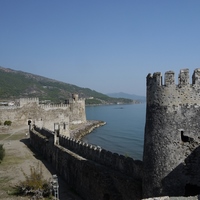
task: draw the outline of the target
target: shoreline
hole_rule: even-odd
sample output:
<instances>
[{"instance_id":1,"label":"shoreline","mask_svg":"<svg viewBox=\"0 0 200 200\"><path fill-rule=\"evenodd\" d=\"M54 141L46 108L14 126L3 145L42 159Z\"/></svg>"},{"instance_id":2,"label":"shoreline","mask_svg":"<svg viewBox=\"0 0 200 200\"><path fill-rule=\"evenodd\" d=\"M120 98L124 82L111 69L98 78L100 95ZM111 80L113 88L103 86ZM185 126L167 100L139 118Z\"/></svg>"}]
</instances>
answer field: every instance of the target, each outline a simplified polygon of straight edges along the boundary
<instances>
[{"instance_id":1,"label":"shoreline","mask_svg":"<svg viewBox=\"0 0 200 200\"><path fill-rule=\"evenodd\" d=\"M80 140L85 136L89 134L95 129L101 126L103 126L107 123L103 121L91 120L89 120L85 123L79 124L75 129L70 131L70 137L71 137L77 140Z\"/></svg>"},{"instance_id":2,"label":"shoreline","mask_svg":"<svg viewBox=\"0 0 200 200\"><path fill-rule=\"evenodd\" d=\"M125 103L112 103L98 104L87 104L84 106L88 107L92 106L90 107L95 106L105 106L118 105L129 105L138 104L142 104L146 103L146 101L144 102L139 102Z\"/></svg>"}]
</instances>

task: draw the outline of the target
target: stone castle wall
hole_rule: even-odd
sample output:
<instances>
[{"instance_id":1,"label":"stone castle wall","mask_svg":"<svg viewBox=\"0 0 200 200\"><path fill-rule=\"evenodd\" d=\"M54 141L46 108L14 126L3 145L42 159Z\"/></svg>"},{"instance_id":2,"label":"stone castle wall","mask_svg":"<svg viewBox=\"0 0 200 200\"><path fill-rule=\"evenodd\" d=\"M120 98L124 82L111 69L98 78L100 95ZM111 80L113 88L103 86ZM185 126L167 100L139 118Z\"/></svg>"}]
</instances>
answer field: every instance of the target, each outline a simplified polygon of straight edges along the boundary
<instances>
[{"instance_id":1,"label":"stone castle wall","mask_svg":"<svg viewBox=\"0 0 200 200\"><path fill-rule=\"evenodd\" d=\"M61 136L59 139L59 144L65 148L66 148L85 158L110 168L111 169L119 171L131 177L139 179L142 177L142 172L141 168L142 164L142 161L136 160L131 159L133 158L123 156L116 153L111 152L101 148L101 147L88 144L81 141L76 140L72 138L64 137L66 136Z\"/></svg>"},{"instance_id":2,"label":"stone castle wall","mask_svg":"<svg viewBox=\"0 0 200 200\"><path fill-rule=\"evenodd\" d=\"M59 144L54 142L54 136L52 132L35 127L35 129L30 129L30 139L31 145L53 165L57 171L75 191L87 200L92 200L97 199L102 200L107 199L112 200L127 199L141 199L142 191L141 185L142 167L142 161L134 161L133 159L118 155L97 147L92 146L64 137L59 137Z\"/></svg>"},{"instance_id":3,"label":"stone castle wall","mask_svg":"<svg viewBox=\"0 0 200 200\"><path fill-rule=\"evenodd\" d=\"M39 98L20 98L19 102L19 106L22 107L27 104L33 103L37 103L35 104L39 105Z\"/></svg>"},{"instance_id":4,"label":"stone castle wall","mask_svg":"<svg viewBox=\"0 0 200 200\"><path fill-rule=\"evenodd\" d=\"M99 199L119 200L120 199L137 199L162 196L194 196L199 194L200 188L200 83L200 69L196 69L193 74L191 83L188 69L182 69L178 77L178 84L175 84L175 75L173 71L166 71L163 84L161 72L147 75L147 96L146 119L144 145L143 162L134 160L105 150L98 146L91 145L60 135L56 132L56 138L53 132L43 128L34 126L30 131L30 141L32 146L40 153L55 167L57 171L67 182L75 190L83 197L88 200ZM62 123L79 123L85 120L85 106L84 101L78 100L78 95L73 95L73 98L69 101L67 105L40 107L36 100L23 101L23 109L19 108L7 110L7 116L12 113L18 114L18 121L33 117L38 123L44 120L48 125L53 122ZM22 111L27 110L28 114Z\"/></svg>"},{"instance_id":5,"label":"stone castle wall","mask_svg":"<svg viewBox=\"0 0 200 200\"><path fill-rule=\"evenodd\" d=\"M64 109L69 107L69 104L42 104L39 106L43 109L48 110L62 108Z\"/></svg>"},{"instance_id":6,"label":"stone castle wall","mask_svg":"<svg viewBox=\"0 0 200 200\"><path fill-rule=\"evenodd\" d=\"M196 190L200 191L200 170L198 166L200 166L200 92L200 69L196 69L193 74L192 84L189 80L189 71L186 69L180 71L178 84L176 86L174 79L174 72L167 72L165 75L165 81L163 85L161 73L154 73L152 77L149 73L147 77L147 98L146 117L145 134L143 159L144 165L143 185L144 197L162 196L166 195L171 196L181 196L194 195L198 194Z\"/></svg>"},{"instance_id":7,"label":"stone castle wall","mask_svg":"<svg viewBox=\"0 0 200 200\"><path fill-rule=\"evenodd\" d=\"M37 98L21 98L18 105L12 106L0 107L0 122L5 122L3 121L9 120L11 121L13 125L27 125L29 120L36 124L47 128L51 130L54 130L54 123L61 123L70 124L68 123L74 124L86 122L85 105L85 100L83 99L78 99L77 95L75 99L71 99L68 104L59 104L53 105L49 104L47 105L39 104L39 99Z\"/></svg>"},{"instance_id":8,"label":"stone castle wall","mask_svg":"<svg viewBox=\"0 0 200 200\"><path fill-rule=\"evenodd\" d=\"M199 88L200 82L200 69L196 69L193 74L191 83L190 84L189 71L188 69L183 69L182 71L181 69L178 79L178 84L175 84L175 75L173 71L169 71L165 73L164 79L164 83L163 85L162 77L161 73L154 73L153 76L150 73L147 77L147 102L149 105L152 104L157 104L161 106L166 106L170 109L178 107L184 105L182 104L189 105L200 105L200 95L199 91L200 87Z\"/></svg>"}]
</instances>

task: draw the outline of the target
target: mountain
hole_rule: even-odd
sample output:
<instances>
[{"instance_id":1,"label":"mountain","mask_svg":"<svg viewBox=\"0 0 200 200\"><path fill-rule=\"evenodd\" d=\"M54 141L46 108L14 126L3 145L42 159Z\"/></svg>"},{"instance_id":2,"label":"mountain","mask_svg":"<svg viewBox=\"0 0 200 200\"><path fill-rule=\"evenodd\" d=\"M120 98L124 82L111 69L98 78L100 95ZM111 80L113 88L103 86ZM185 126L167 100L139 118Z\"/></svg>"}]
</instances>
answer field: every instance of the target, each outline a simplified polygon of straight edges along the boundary
<instances>
[{"instance_id":1,"label":"mountain","mask_svg":"<svg viewBox=\"0 0 200 200\"><path fill-rule=\"evenodd\" d=\"M28 98L37 97L41 100L49 100L53 103L60 103L65 101L65 100L70 98L73 93L78 94L80 98L86 98L86 104L106 104L127 103L133 103L132 99L120 98L113 98L106 95L90 89L88 88L83 88L67 83L51 79L41 76L21 71L17 71L12 69L0 67L0 97L1 101L4 100L14 100L18 98Z\"/></svg>"},{"instance_id":2,"label":"mountain","mask_svg":"<svg viewBox=\"0 0 200 200\"><path fill-rule=\"evenodd\" d=\"M126 98L134 100L139 100L137 101L145 102L146 101L146 97L145 96L141 96L133 94L129 94L121 92L117 93L110 93L105 95L108 95L109 97L118 98Z\"/></svg>"}]
</instances>

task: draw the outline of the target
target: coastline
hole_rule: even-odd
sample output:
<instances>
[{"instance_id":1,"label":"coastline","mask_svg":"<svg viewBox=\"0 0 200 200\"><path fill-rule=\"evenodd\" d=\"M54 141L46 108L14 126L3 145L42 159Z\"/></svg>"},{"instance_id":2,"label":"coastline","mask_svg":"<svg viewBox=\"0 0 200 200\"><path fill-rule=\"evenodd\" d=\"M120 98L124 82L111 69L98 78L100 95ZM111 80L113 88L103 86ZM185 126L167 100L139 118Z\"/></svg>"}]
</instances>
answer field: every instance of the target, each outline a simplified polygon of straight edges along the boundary
<instances>
[{"instance_id":1,"label":"coastline","mask_svg":"<svg viewBox=\"0 0 200 200\"><path fill-rule=\"evenodd\" d=\"M143 104L147 102L145 101L146 102L139 101L135 101L137 102L125 103L120 102L116 103L109 103L95 104L88 104L84 105L87 107L98 106L104 106L119 105L126 105L139 104Z\"/></svg>"},{"instance_id":2,"label":"coastline","mask_svg":"<svg viewBox=\"0 0 200 200\"><path fill-rule=\"evenodd\" d=\"M79 124L74 126L70 132L70 137L71 137L77 140L81 140L83 137L90 133L95 129L106 124L107 123L103 121L91 120L87 120L87 122L85 123Z\"/></svg>"}]
</instances>

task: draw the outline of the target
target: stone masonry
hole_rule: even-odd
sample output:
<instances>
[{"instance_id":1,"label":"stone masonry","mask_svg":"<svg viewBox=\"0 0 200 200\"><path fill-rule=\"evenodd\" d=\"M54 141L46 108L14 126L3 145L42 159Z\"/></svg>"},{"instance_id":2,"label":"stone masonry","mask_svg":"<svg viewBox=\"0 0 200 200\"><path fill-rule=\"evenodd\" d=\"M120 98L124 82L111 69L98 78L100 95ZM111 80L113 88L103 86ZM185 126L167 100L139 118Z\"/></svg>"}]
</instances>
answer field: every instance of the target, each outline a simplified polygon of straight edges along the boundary
<instances>
[{"instance_id":1,"label":"stone masonry","mask_svg":"<svg viewBox=\"0 0 200 200\"><path fill-rule=\"evenodd\" d=\"M142 197L142 161L133 160L133 159L107 151L97 146L90 145L77 140L60 135L59 137L52 132L43 128L41 130L39 127L33 126L30 130L30 143L43 157L47 159L73 190L86 200L131 200L129 199L140 200Z\"/></svg>"},{"instance_id":2,"label":"stone masonry","mask_svg":"<svg viewBox=\"0 0 200 200\"><path fill-rule=\"evenodd\" d=\"M100 147L87 144L75 139L69 138L69 124L76 124L86 122L85 108L85 100L79 100L77 95L73 95L71 99L66 104L54 105L39 105L39 99L20 99L20 104L16 106L1 108L0 117L1 122L9 120L20 125L30 124L30 142L32 146L50 162L71 187L85 199L90 200L128 200L132 199L137 200L144 198L158 197L168 199L175 199L181 196L187 197L194 200L200 192L200 103L200 69L195 69L190 83L189 69L182 69L178 77L178 84L175 83L175 75L173 71L166 71L163 82L161 73L149 74L146 79L147 87L146 119L144 145L143 162L107 151Z\"/></svg>"},{"instance_id":3,"label":"stone masonry","mask_svg":"<svg viewBox=\"0 0 200 200\"><path fill-rule=\"evenodd\" d=\"M191 84L189 78L189 69L184 69L179 71L178 84L175 84L174 71L169 71L165 73L165 79L163 84L161 73L148 74L147 79L147 96L146 119L144 149L143 160L144 164L143 187L143 197L166 196L193 196L199 194L200 188L200 124L200 69L196 69L193 74Z\"/></svg>"},{"instance_id":4,"label":"stone masonry","mask_svg":"<svg viewBox=\"0 0 200 200\"><path fill-rule=\"evenodd\" d=\"M40 127L44 127L50 130L58 130L64 135L69 136L69 124L77 124L86 122L85 105L85 99L78 99L78 94L73 94L71 99L68 100L67 103L59 104L51 105L53 104L39 104L39 98L23 98L19 99L19 104L14 106L0 106L0 122L4 123L3 122L7 120L11 121L13 125L25 125L29 123L35 124Z\"/></svg>"}]
</instances>

